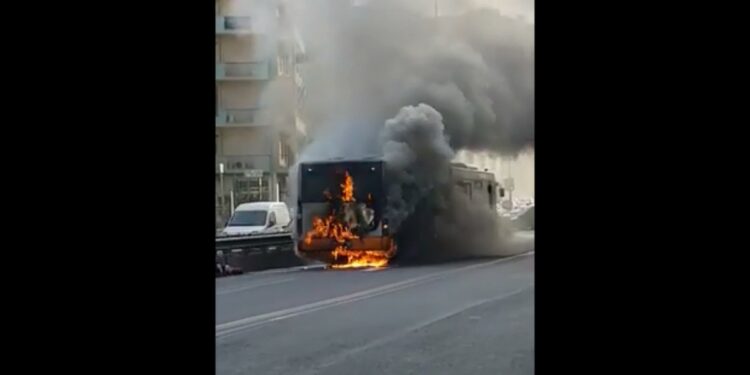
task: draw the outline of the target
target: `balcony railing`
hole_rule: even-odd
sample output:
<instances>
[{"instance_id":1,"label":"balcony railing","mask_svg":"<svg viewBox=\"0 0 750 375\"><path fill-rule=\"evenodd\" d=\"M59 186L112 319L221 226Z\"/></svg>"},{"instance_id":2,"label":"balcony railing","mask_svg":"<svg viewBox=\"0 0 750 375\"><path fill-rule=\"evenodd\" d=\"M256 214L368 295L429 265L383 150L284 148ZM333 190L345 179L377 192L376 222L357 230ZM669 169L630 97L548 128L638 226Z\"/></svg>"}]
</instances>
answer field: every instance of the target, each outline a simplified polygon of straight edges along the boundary
<instances>
[{"instance_id":1,"label":"balcony railing","mask_svg":"<svg viewBox=\"0 0 750 375\"><path fill-rule=\"evenodd\" d=\"M216 63L216 80L265 80L271 78L270 69L270 64L266 61L262 62L240 63Z\"/></svg>"},{"instance_id":2,"label":"balcony railing","mask_svg":"<svg viewBox=\"0 0 750 375\"><path fill-rule=\"evenodd\" d=\"M216 117L216 126L265 126L270 124L267 112L261 108L248 108L246 109L224 109L219 112Z\"/></svg>"},{"instance_id":3,"label":"balcony railing","mask_svg":"<svg viewBox=\"0 0 750 375\"><path fill-rule=\"evenodd\" d=\"M265 154L267 155L251 155L229 156L216 157L215 170L215 174L220 172L219 164L224 163L224 173L229 174L241 174L255 170L269 171L271 166L271 155Z\"/></svg>"},{"instance_id":4,"label":"balcony railing","mask_svg":"<svg viewBox=\"0 0 750 375\"><path fill-rule=\"evenodd\" d=\"M216 16L216 34L243 34L257 32L253 27L250 16Z\"/></svg>"}]
</instances>

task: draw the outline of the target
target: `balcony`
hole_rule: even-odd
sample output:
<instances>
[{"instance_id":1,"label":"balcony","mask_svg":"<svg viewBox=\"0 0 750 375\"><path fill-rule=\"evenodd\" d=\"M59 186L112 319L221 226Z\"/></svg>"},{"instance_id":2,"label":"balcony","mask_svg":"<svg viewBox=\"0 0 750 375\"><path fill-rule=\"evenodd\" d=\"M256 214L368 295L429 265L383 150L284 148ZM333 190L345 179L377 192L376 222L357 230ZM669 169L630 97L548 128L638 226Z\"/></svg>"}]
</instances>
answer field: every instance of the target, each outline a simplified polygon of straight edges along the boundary
<instances>
[{"instance_id":1,"label":"balcony","mask_svg":"<svg viewBox=\"0 0 750 375\"><path fill-rule=\"evenodd\" d=\"M302 136L306 136L307 134L307 126L302 119L297 113L295 113L294 120L295 128L300 135Z\"/></svg>"},{"instance_id":2,"label":"balcony","mask_svg":"<svg viewBox=\"0 0 750 375\"><path fill-rule=\"evenodd\" d=\"M251 17L247 16L217 16L216 18L215 31L217 35L235 35L252 34L258 32L257 28L254 28L251 21Z\"/></svg>"},{"instance_id":3,"label":"balcony","mask_svg":"<svg viewBox=\"0 0 750 375\"><path fill-rule=\"evenodd\" d=\"M270 171L271 163L271 155L250 155L226 156L216 157L215 164L215 173L220 173L219 164L224 163L224 174L249 174L253 170L257 170Z\"/></svg>"},{"instance_id":4,"label":"balcony","mask_svg":"<svg viewBox=\"0 0 750 375\"><path fill-rule=\"evenodd\" d=\"M224 109L220 110L216 117L216 127L240 127L265 126L271 123L267 111L261 108L248 108L246 109Z\"/></svg>"},{"instance_id":5,"label":"balcony","mask_svg":"<svg viewBox=\"0 0 750 375\"><path fill-rule=\"evenodd\" d=\"M270 70L270 63L266 61L264 62L238 63L216 63L216 80L221 81L239 81L266 80L271 77Z\"/></svg>"}]
</instances>

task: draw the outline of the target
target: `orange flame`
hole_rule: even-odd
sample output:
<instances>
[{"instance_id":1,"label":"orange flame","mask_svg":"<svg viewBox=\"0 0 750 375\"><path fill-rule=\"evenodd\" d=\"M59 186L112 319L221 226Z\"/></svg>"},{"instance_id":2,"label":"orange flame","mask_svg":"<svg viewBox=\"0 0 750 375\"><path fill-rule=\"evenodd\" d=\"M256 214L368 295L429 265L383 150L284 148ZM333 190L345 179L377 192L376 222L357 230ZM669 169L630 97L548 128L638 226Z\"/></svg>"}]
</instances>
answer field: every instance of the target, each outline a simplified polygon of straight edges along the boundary
<instances>
[{"instance_id":1,"label":"orange flame","mask_svg":"<svg viewBox=\"0 0 750 375\"><path fill-rule=\"evenodd\" d=\"M340 185L342 192L342 202L346 203L355 201L353 194L354 194L354 185L352 177L349 174L347 170L345 173L345 179L344 183Z\"/></svg>"},{"instance_id":2,"label":"orange flame","mask_svg":"<svg viewBox=\"0 0 750 375\"><path fill-rule=\"evenodd\" d=\"M332 265L333 268L383 267L386 266L391 252L373 251L355 251L347 249L346 242L350 240L360 239L360 237L350 231L347 225L338 221L334 211L324 218L316 217L313 218L312 229L305 234L304 243L308 245L312 244L313 238L329 238L335 240L338 245L331 253L338 264ZM344 183L340 185L342 193L341 200L345 205L355 202L354 193L354 181L346 170ZM345 257L345 263L339 264L340 257ZM324 195L330 199L330 193L324 190ZM368 200L372 196L368 194Z\"/></svg>"},{"instance_id":3,"label":"orange flame","mask_svg":"<svg viewBox=\"0 0 750 375\"><path fill-rule=\"evenodd\" d=\"M385 267L388 263L388 258L380 251L351 251L339 246L333 252L334 257L338 258L339 256L343 256L347 258L346 263L340 264L335 264L330 267L339 269L368 267Z\"/></svg>"}]
</instances>

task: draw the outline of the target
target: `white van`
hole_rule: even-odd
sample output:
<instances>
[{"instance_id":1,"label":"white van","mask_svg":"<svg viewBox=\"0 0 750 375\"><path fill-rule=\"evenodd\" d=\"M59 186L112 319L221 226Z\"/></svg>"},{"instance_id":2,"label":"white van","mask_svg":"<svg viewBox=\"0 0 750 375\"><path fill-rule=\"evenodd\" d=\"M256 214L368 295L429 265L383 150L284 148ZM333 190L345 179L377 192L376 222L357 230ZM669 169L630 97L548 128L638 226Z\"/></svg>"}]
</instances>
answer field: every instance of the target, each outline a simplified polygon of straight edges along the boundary
<instances>
[{"instance_id":1,"label":"white van","mask_svg":"<svg viewBox=\"0 0 750 375\"><path fill-rule=\"evenodd\" d=\"M221 234L232 235L258 233L272 233L286 230L291 220L290 214L286 204L282 202L253 202L239 205L223 230Z\"/></svg>"}]
</instances>

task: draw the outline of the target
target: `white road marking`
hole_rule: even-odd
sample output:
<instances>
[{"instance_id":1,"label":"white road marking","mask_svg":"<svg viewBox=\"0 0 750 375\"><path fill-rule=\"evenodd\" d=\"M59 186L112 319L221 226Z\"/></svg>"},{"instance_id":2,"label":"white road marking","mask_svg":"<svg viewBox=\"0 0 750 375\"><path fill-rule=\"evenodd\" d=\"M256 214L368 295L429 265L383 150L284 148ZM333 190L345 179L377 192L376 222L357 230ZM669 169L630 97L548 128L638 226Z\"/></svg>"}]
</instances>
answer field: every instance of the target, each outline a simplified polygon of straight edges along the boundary
<instances>
[{"instance_id":1,"label":"white road marking","mask_svg":"<svg viewBox=\"0 0 750 375\"><path fill-rule=\"evenodd\" d=\"M389 268L387 267L371 267L373 268L368 268L361 271L364 272L372 272L383 271Z\"/></svg>"},{"instance_id":2,"label":"white road marking","mask_svg":"<svg viewBox=\"0 0 750 375\"><path fill-rule=\"evenodd\" d=\"M258 271L254 271L246 272L240 275L235 275L230 277L222 278L217 278L217 283L221 280L229 280L233 281L246 280L254 279L256 276L263 275L267 275L289 273L311 270L320 270L325 269L326 266L321 264L315 264L313 265L298 266L283 268L276 268ZM249 255L253 255L252 253Z\"/></svg>"},{"instance_id":3,"label":"white road marking","mask_svg":"<svg viewBox=\"0 0 750 375\"><path fill-rule=\"evenodd\" d=\"M273 285L291 281L297 278L286 278L284 279L275 280L271 280L264 282L259 282L247 285L241 287L237 287L221 290L216 290L216 296L229 294L242 291L258 288L259 287Z\"/></svg>"},{"instance_id":4,"label":"white road marking","mask_svg":"<svg viewBox=\"0 0 750 375\"><path fill-rule=\"evenodd\" d=\"M346 295L332 298L316 302L272 312L249 317L216 325L216 337L219 338L254 327L277 321L282 320L332 307L365 299L400 290L445 277L458 272L484 267L522 257L530 255L529 253L525 253L509 257L429 274Z\"/></svg>"}]
</instances>

